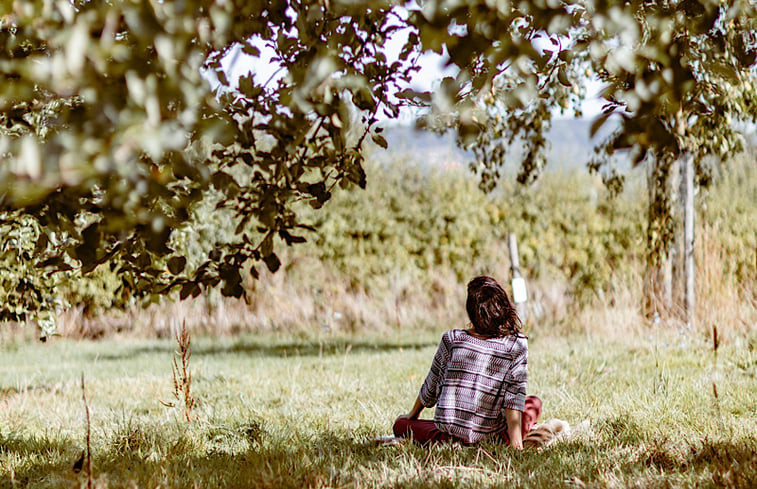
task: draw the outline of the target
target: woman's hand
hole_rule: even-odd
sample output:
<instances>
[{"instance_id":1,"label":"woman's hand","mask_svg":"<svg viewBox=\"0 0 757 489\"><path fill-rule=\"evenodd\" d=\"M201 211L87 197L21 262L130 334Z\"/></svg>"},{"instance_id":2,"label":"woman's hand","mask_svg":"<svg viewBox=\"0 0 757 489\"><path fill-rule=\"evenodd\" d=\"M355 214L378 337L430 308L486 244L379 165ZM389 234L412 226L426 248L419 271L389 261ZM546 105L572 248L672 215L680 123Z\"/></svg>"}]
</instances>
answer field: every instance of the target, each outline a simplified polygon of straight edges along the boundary
<instances>
[{"instance_id":1,"label":"woman's hand","mask_svg":"<svg viewBox=\"0 0 757 489\"><path fill-rule=\"evenodd\" d=\"M417 397L413 407L409 414L402 415L398 418L405 418L413 420L418 418L424 407L420 400L420 397Z\"/></svg>"}]
</instances>

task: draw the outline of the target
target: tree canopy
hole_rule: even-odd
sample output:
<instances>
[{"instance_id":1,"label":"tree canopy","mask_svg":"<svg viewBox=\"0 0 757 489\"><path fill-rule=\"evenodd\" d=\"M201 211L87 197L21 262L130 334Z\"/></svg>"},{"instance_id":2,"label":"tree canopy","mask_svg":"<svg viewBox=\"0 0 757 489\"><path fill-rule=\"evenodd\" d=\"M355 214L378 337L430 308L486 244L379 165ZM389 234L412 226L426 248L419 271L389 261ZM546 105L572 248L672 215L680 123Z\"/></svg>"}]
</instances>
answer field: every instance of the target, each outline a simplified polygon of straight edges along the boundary
<instances>
[{"instance_id":1,"label":"tree canopy","mask_svg":"<svg viewBox=\"0 0 757 489\"><path fill-rule=\"evenodd\" d=\"M581 115L580 102L586 94L587 81L596 80L602 84L603 113L591 125L592 137L610 119L614 128L610 136L599 142L588 168L601 174L612 193L622 189L624 175L613 156L621 153L635 165L646 162L650 168L650 194L647 233L649 271L652 283L674 240L676 224L671 183L674 166L682 157L692 158L699 184L707 185L711 179L710 159L725 160L743 149L744 140L740 130L757 120L757 13L754 2L732 0L529 2L442 2L443 7L429 8L415 14L425 48L448 47L451 61L462 69L458 77L447 81L448 91L460 96L458 116L440 122L458 129L459 143L475 152L474 170L479 171L484 189L494 186L508 158L508 148L517 140L525 147L518 179L525 184L535 179L545 163L546 132L556 109Z\"/></svg>"},{"instance_id":2,"label":"tree canopy","mask_svg":"<svg viewBox=\"0 0 757 489\"><path fill-rule=\"evenodd\" d=\"M448 49L450 61L462 69L459 75L441 86L459 97L461 110L452 121L465 143L477 154L485 186L496 181L499 169L504 165L507 144L520 137L528 148L519 180L529 182L543 165L544 133L556 109L579 114L588 81L597 80L602 83L603 114L594 121L592 136L611 117L619 122L611 137L599 145L593 167L600 171L609 161L607 157L619 150L630 150L634 164L652 156L657 159L675 159L683 152L695 153L700 164L706 155L726 157L741 149L743 140L734 121L751 123L757 115L755 64L757 57L757 13L753 2L731 1L686 0L682 1L477 2L473 1L430 3L414 16L425 49ZM617 176L610 168L605 168L608 179Z\"/></svg>"},{"instance_id":3,"label":"tree canopy","mask_svg":"<svg viewBox=\"0 0 757 489\"><path fill-rule=\"evenodd\" d=\"M605 113L595 122L595 129L615 114L620 128L599 148L593 167L603 169L614 151L630 148L637 163L649 155L666 162L682 152L725 156L739 149L740 139L732 121L754 121L757 111L755 100L755 4L736 0L526 2L458 0L412 2L345 0L285 0L263 1L202 0L10 1L0 2L0 74L0 226L5 231L0 260L24 259L26 269L2 271L7 300L0 307L0 319L24 320L30 312L52 308L55 278L74 269L87 273L106 263L122 277L116 303L179 289L182 298L199 294L203 288L220 286L225 295L242 296L241 269L252 261L251 275L259 262L274 271L280 266L275 244L293 244L305 240L295 208L298 201L321 207L336 187L366 186L362 152L368 138L385 148L377 116L397 117L401 103L428 105L457 115L446 119L479 157L476 166L486 188L496 183L507 156L506 142L521 138L526 144L520 179L528 183L543 165L544 136L554 109L575 110L592 76L604 82ZM236 219L236 233L214 243L203 262L191 267L171 240L178 230L191 234L193 208L210 197ZM232 86L220 66L224 55L239 46L248 55L259 58L261 44L274 53L282 75L264 81L250 74ZM435 94L414 93L406 88L421 52L446 52L460 74L443 80ZM401 30L409 34L407 44L394 62L385 53L386 40ZM202 75L213 71L223 86L215 93ZM8 238L21 232L33 248ZM604 169L609 182L617 175Z\"/></svg>"},{"instance_id":4,"label":"tree canopy","mask_svg":"<svg viewBox=\"0 0 757 489\"><path fill-rule=\"evenodd\" d=\"M0 20L2 71L0 164L0 225L13 229L25 225L36 244L31 254L6 241L3 251L11 260L22 255L40 270L38 278L28 266L25 274L8 272L17 286L7 288L16 300L0 306L0 318L21 320L35 310L49 308L51 298L45 294L58 274L77 267L86 273L107 262L118 269L123 282L117 295L127 302L133 296L165 293L178 287L182 297L199 294L201 288L221 285L224 295L241 296L241 268L247 260L261 261L272 271L280 266L273 245L279 240L291 245L304 240L292 203L305 200L317 208L327 201L334 186L366 186L361 149L368 134L379 144L386 144L374 129L379 111L395 117L399 109L389 96L412 69L389 63L381 48L398 24L388 2L372 2L368 8L361 4L286 1L176 1L65 1L3 2ZM232 210L237 221L236 235L215 245L204 262L190 271L170 243L174 231L191 224L192 208L211 192L220 193L217 206ZM263 82L249 74L231 88L219 63L228 50L239 44L249 56L259 56L259 42L273 50L285 76ZM223 87L215 94L202 74L213 70Z\"/></svg>"}]
</instances>

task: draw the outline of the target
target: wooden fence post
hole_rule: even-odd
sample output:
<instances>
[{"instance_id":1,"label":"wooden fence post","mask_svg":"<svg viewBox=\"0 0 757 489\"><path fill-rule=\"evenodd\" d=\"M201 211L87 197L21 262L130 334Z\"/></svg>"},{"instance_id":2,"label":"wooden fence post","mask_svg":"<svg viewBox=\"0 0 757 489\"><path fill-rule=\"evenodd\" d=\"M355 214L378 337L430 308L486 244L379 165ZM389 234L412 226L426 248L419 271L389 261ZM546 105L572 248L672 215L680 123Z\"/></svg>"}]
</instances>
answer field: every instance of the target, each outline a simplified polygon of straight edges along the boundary
<instances>
[{"instance_id":1,"label":"wooden fence post","mask_svg":"<svg viewBox=\"0 0 757 489\"><path fill-rule=\"evenodd\" d=\"M694 192L694 161L692 155L686 154L682 161L684 167L682 176L685 182L683 187L685 192L684 205L684 263L685 285L685 319L687 327L694 327L695 319L695 259L694 254L695 236L694 223L695 225Z\"/></svg>"},{"instance_id":2,"label":"wooden fence post","mask_svg":"<svg viewBox=\"0 0 757 489\"><path fill-rule=\"evenodd\" d=\"M528 315L527 301L528 299L525 281L521 274L519 266L519 258L516 238L514 233L508 233L508 245L510 257L512 282L512 297L515 304L516 310L521 321L525 323Z\"/></svg>"}]
</instances>

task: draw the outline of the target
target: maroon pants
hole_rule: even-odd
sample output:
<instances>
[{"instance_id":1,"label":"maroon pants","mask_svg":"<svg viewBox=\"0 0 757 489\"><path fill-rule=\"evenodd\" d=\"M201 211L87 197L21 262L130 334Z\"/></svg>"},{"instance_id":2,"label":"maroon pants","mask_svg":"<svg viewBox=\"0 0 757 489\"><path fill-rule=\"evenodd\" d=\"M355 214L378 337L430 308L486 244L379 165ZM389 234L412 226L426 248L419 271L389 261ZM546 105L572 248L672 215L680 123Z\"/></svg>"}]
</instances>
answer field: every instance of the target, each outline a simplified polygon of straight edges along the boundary
<instances>
[{"instance_id":1,"label":"maroon pants","mask_svg":"<svg viewBox=\"0 0 757 489\"><path fill-rule=\"evenodd\" d=\"M430 442L442 442L450 440L455 440L456 438L439 430L436 426L433 421L416 419L412 420L407 418L398 418L395 422L393 427L394 435L398 437L411 438L417 443L424 445ZM537 421L541 413L542 407L542 402L537 396L527 396L525 402L525 406L522 418L522 437L526 435ZM510 440L506 428L498 433L505 444L510 445Z\"/></svg>"}]
</instances>

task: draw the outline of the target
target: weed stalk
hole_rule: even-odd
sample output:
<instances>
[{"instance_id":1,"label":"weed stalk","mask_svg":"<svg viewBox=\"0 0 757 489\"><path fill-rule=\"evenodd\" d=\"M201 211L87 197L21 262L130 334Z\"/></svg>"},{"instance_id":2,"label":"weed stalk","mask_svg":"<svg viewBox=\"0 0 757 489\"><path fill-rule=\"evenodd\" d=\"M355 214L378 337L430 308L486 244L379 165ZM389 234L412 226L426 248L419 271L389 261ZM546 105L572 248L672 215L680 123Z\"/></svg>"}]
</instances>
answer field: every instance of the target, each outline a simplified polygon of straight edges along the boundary
<instances>
[{"instance_id":1,"label":"weed stalk","mask_svg":"<svg viewBox=\"0 0 757 489\"><path fill-rule=\"evenodd\" d=\"M195 400L191 392L191 384L192 378L189 365L191 354L190 344L191 340L190 335L186 327L186 322L183 320L181 331L176 334L176 338L178 345L178 351L176 351L173 359L172 372L173 376L174 396L177 400L184 405L184 415L187 422L191 422L191 413L195 404Z\"/></svg>"},{"instance_id":2,"label":"weed stalk","mask_svg":"<svg viewBox=\"0 0 757 489\"><path fill-rule=\"evenodd\" d=\"M82 371L81 378L82 398L84 403L86 418L86 423L87 427L86 432L86 456L87 478L87 485L88 489L92 489L91 451L91 430L90 413L86 397L84 375Z\"/></svg>"},{"instance_id":3,"label":"weed stalk","mask_svg":"<svg viewBox=\"0 0 757 489\"><path fill-rule=\"evenodd\" d=\"M717 388L718 364L718 354L719 342L717 325L713 324L713 379L712 384L714 399L716 413L721 430L721 434L725 430L720 408L719 396Z\"/></svg>"}]
</instances>

